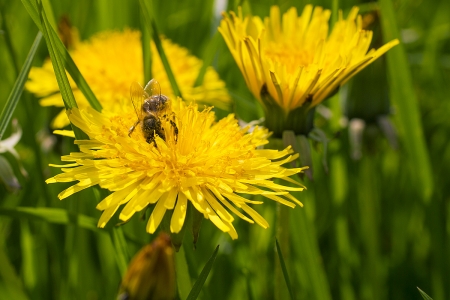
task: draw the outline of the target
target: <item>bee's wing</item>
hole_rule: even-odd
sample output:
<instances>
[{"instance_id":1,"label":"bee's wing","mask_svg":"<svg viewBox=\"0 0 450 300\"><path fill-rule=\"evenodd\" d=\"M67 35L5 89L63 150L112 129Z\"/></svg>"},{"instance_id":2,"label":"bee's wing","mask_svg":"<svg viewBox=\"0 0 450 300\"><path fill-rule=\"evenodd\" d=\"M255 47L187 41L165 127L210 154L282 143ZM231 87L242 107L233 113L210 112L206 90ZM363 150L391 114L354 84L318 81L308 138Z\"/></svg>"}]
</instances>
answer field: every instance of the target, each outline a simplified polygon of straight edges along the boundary
<instances>
[{"instance_id":1,"label":"bee's wing","mask_svg":"<svg viewBox=\"0 0 450 300\"><path fill-rule=\"evenodd\" d=\"M144 89L146 93L150 96L160 96L161 94L161 88L159 82L155 79L151 79L147 84Z\"/></svg>"},{"instance_id":2,"label":"bee's wing","mask_svg":"<svg viewBox=\"0 0 450 300\"><path fill-rule=\"evenodd\" d=\"M142 120L142 107L144 99L144 90L140 84L136 82L133 82L130 88L130 97L137 116L139 120Z\"/></svg>"}]
</instances>

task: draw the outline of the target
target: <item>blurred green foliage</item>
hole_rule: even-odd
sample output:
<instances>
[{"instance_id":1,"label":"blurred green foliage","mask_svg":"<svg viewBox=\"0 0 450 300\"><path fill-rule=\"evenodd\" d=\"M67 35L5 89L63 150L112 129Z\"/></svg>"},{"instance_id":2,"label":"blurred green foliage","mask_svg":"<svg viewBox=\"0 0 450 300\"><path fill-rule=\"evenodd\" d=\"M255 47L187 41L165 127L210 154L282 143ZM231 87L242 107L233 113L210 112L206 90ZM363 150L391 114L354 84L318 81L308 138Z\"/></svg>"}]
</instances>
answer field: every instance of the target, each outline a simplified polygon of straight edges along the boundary
<instances>
[{"instance_id":1,"label":"blurred green foliage","mask_svg":"<svg viewBox=\"0 0 450 300\"><path fill-rule=\"evenodd\" d=\"M321 168L322 150L319 146L313 152L315 170L314 181L304 180L308 190L297 195L306 207L289 210L292 241L289 249L281 249L283 253L292 253L285 262L296 299L318 299L313 287L317 278L312 276L310 258L305 248L305 231L313 237L314 245L320 253L319 264L325 271L328 288L333 299L421 299L417 285L436 300L450 298L450 261L447 256L450 251L450 118L450 1L393 0L394 16L407 57L406 64L398 64L389 75L386 58L360 74L324 105L333 113L330 121L318 113L315 123L331 137L328 154L329 174ZM59 109L40 107L36 98L24 91L13 117L18 119L24 132L17 149L29 174L27 178L21 175L18 165L10 154L6 154L23 188L12 195L0 184L0 295L6 299L114 299L126 264L142 245L154 239L144 231L145 223L137 217L121 227L115 227L115 218L105 230L94 228L100 213L94 207L105 195L105 191L90 188L60 202L56 195L69 184L46 185L45 180L59 171L47 165L60 162L60 156L76 149L71 139L51 135L50 122ZM192 285L219 243L220 249L200 295L200 299L272 299L274 294L274 267L280 263L275 250L276 204L268 202L256 208L272 226L266 230L236 219L239 240L233 241L209 222L203 223L196 249L190 236L186 235L182 251L176 255L185 255ZM227 84L235 103L233 110L240 119L250 121L261 117L261 111L249 91L223 40L211 42L221 16L217 9L220 1L189 0L185 1L155 1L149 3L159 29L163 34L201 58L208 58L214 50L213 65ZM103 0L58 1L47 0L42 2L51 23L66 15L83 40L104 29L140 28L139 1ZM2 110L38 31L20 0L0 0L0 106ZM410 148L414 143L402 127L398 103L414 99L396 99L391 84L396 72L410 76L412 90L407 90L417 101L421 123L411 125L411 130L423 132L426 159L430 160L431 172L426 181L420 180L423 170L418 167ZM270 5L277 4L284 11L294 5L300 10L309 2L329 8L337 1L256 1L230 1L221 9L234 10L241 4L255 15L267 16ZM371 12L375 17L370 29L374 30L374 46L378 48L383 38L393 34L381 26L384 17L379 8L388 1L364 3L354 0L338 1L345 14L354 5L360 5L362 13ZM341 120L345 117L342 112L353 118L366 119L366 129L362 138L362 158L357 160L352 159L350 141L352 134ZM398 132L399 149L391 148L375 119L374 111L388 114ZM33 64L40 66L49 53L42 41ZM427 203L419 191L428 189L432 193ZM311 224L297 223L305 215ZM4 136L10 136L10 125Z\"/></svg>"}]
</instances>

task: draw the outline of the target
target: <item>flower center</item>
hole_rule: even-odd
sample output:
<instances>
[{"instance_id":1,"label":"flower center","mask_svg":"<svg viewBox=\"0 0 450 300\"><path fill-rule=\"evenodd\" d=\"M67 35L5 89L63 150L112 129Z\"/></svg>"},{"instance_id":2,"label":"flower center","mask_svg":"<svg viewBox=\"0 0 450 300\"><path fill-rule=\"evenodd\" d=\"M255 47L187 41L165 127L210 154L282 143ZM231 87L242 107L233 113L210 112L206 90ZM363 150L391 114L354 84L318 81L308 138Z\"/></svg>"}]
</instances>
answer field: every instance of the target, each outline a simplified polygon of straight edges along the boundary
<instances>
[{"instance_id":1,"label":"flower center","mask_svg":"<svg viewBox=\"0 0 450 300\"><path fill-rule=\"evenodd\" d=\"M313 62L314 58L314 53L308 51L304 49L295 48L291 45L286 44L282 46L275 43L271 43L265 50L264 57L269 59L276 65L281 65L286 67L286 71L291 74L295 74L297 72L299 67L305 67L309 65Z\"/></svg>"}]
</instances>

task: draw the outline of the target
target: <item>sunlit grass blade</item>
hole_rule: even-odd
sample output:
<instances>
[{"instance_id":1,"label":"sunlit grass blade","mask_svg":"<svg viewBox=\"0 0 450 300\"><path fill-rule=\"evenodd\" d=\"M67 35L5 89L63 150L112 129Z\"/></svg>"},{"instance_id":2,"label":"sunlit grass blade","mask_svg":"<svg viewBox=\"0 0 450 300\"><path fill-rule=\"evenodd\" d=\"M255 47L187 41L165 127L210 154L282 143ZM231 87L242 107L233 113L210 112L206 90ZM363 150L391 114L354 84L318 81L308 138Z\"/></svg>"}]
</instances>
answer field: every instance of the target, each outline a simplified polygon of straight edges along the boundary
<instances>
[{"instance_id":1,"label":"sunlit grass blade","mask_svg":"<svg viewBox=\"0 0 450 300\"><path fill-rule=\"evenodd\" d=\"M44 10L41 3L39 5L39 9L41 24L43 34L46 41L53 67L66 110L69 110L74 107L78 107L66 73L64 66L64 57L66 53L62 55L56 49L56 45L58 41L60 41L59 37L56 37L50 34L52 28L48 21ZM72 128L78 140L88 139L87 135L82 132L81 130L72 124Z\"/></svg>"},{"instance_id":2,"label":"sunlit grass blade","mask_svg":"<svg viewBox=\"0 0 450 300\"><path fill-rule=\"evenodd\" d=\"M150 30L153 41L154 42L158 52L172 88L174 95L182 98L182 95L174 76L169 63L167 57L163 48L158 29L155 21L150 13L150 11L147 6L146 2L143 0L139 0L140 6L146 22L149 26L149 30Z\"/></svg>"},{"instance_id":3,"label":"sunlit grass blade","mask_svg":"<svg viewBox=\"0 0 450 300\"><path fill-rule=\"evenodd\" d=\"M418 287L417 288L421 295L424 300L433 300L433 299Z\"/></svg>"},{"instance_id":4,"label":"sunlit grass blade","mask_svg":"<svg viewBox=\"0 0 450 300\"><path fill-rule=\"evenodd\" d=\"M15 218L22 218L32 220L39 220L44 221L49 223L60 224L64 224L66 225L72 223L78 225L79 227L95 231L101 231L97 226L97 222L95 219L88 216L77 214L72 213L64 209L55 208L35 207L18 207L14 208L0 208L0 215Z\"/></svg>"},{"instance_id":5,"label":"sunlit grass blade","mask_svg":"<svg viewBox=\"0 0 450 300\"><path fill-rule=\"evenodd\" d=\"M402 134L404 147L415 170L413 178L417 178L417 182L412 185L418 188L417 192L422 198L426 202L430 201L433 190L433 176L425 143L419 111L418 101L415 92L404 46L400 43L386 54L388 58L389 83L390 87L391 98L393 102L397 107L396 112L400 125ZM380 0L380 7L382 15L381 21L382 23L384 41L390 41L400 36L396 21L393 5L391 0Z\"/></svg>"},{"instance_id":6,"label":"sunlit grass blade","mask_svg":"<svg viewBox=\"0 0 450 300\"><path fill-rule=\"evenodd\" d=\"M334 26L338 19L339 1L340 0L332 0L331 9L332 13L331 16L331 25Z\"/></svg>"},{"instance_id":7,"label":"sunlit grass blade","mask_svg":"<svg viewBox=\"0 0 450 300\"><path fill-rule=\"evenodd\" d=\"M50 36L54 39L56 48L63 60L64 65L67 71L70 75L78 87L92 107L98 111L103 110L101 105L92 91L68 52L55 30L50 26L48 29ZM39 12L35 1L31 0L22 0L22 2L30 16L33 20L39 29L43 32L43 26L40 21Z\"/></svg>"},{"instance_id":8,"label":"sunlit grass blade","mask_svg":"<svg viewBox=\"0 0 450 300\"><path fill-rule=\"evenodd\" d=\"M12 116L22 94L23 88L28 76L34 56L42 38L42 33L38 32L30 50L23 66L8 98L0 116L0 140L1 140L6 129L11 120Z\"/></svg>"},{"instance_id":9,"label":"sunlit grass blade","mask_svg":"<svg viewBox=\"0 0 450 300\"><path fill-rule=\"evenodd\" d=\"M47 15L46 15L50 24L53 28L57 28L57 24L52 6L50 2L50 0L41 0L42 4L42 5L47 13Z\"/></svg>"},{"instance_id":10,"label":"sunlit grass blade","mask_svg":"<svg viewBox=\"0 0 450 300\"><path fill-rule=\"evenodd\" d=\"M177 282L178 289L179 295L181 299L186 299L188 296L191 289L191 279L190 279L188 267L186 259L186 254L184 250L184 247L182 246L179 251L175 255L175 262Z\"/></svg>"},{"instance_id":11,"label":"sunlit grass blade","mask_svg":"<svg viewBox=\"0 0 450 300\"><path fill-rule=\"evenodd\" d=\"M296 299L295 298L292 288L287 270L283 256L277 239L276 240L276 247L278 256L284 277L287 287L289 291L290 297L292 300Z\"/></svg>"},{"instance_id":12,"label":"sunlit grass blade","mask_svg":"<svg viewBox=\"0 0 450 300\"><path fill-rule=\"evenodd\" d=\"M218 245L210 258L205 265L200 274L191 291L186 299L187 300L193 300L197 299L198 295L199 295L204 284L211 270L218 252L219 246L220 245Z\"/></svg>"},{"instance_id":13,"label":"sunlit grass blade","mask_svg":"<svg viewBox=\"0 0 450 300\"><path fill-rule=\"evenodd\" d=\"M149 29L146 25L145 18L142 12L140 15L141 35L142 47L144 76L144 83L142 84L145 84L152 79L152 62L151 43L151 39L149 31Z\"/></svg>"},{"instance_id":14,"label":"sunlit grass blade","mask_svg":"<svg viewBox=\"0 0 450 300\"><path fill-rule=\"evenodd\" d=\"M123 277L127 270L127 266L129 261L130 261L130 257L128 253L127 248L126 242L123 231L121 227L115 227L110 231L111 235L111 237L115 250L116 258L118 267L122 276Z\"/></svg>"},{"instance_id":15,"label":"sunlit grass blade","mask_svg":"<svg viewBox=\"0 0 450 300\"><path fill-rule=\"evenodd\" d=\"M60 56L55 47L55 40L49 33L49 29L52 27L49 23L44 10L41 4L39 6L40 17L42 29L43 34L46 41L49 53L58 84L66 109L67 110L77 106L69 81L65 72L64 64Z\"/></svg>"}]
</instances>

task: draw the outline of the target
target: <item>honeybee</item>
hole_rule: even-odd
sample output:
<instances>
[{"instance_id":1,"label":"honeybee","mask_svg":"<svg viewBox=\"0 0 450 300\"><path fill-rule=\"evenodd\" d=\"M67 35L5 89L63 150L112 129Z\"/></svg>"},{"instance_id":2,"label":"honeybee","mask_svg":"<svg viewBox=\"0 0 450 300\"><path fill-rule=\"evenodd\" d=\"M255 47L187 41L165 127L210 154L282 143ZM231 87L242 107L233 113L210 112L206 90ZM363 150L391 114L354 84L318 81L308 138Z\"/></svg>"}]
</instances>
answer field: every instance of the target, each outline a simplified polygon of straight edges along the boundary
<instances>
[{"instance_id":1,"label":"honeybee","mask_svg":"<svg viewBox=\"0 0 450 300\"><path fill-rule=\"evenodd\" d=\"M156 135L157 135L165 141L166 137L161 120L163 119L168 120L174 129L175 137L175 142L177 141L178 131L176 124L169 116L173 116L173 112L171 111L170 100L166 95L161 94L161 89L159 83L155 79L151 79L143 89L139 83L135 82L131 85L130 92L131 99L138 119L134 125L130 127L128 135L131 137L131 135L138 124L140 124L147 143L154 143L155 147L157 147L155 139Z\"/></svg>"}]
</instances>

